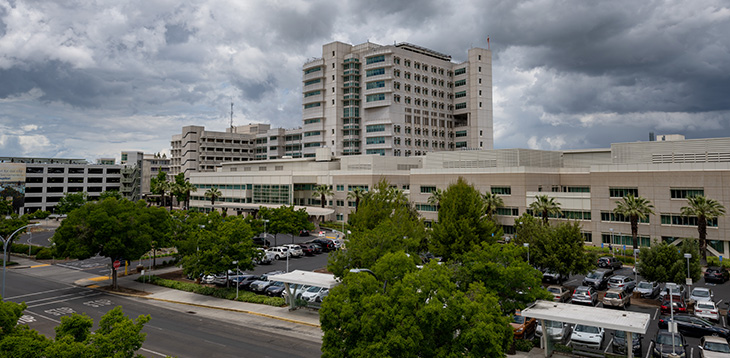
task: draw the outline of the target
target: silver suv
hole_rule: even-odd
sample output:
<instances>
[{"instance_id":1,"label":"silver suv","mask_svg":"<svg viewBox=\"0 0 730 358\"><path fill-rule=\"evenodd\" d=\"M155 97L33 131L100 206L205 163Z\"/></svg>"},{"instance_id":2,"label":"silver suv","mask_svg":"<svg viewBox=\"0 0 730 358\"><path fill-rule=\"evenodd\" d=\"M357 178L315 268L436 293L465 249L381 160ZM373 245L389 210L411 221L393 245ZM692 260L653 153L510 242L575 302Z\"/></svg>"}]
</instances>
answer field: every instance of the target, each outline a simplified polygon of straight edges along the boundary
<instances>
[{"instance_id":1,"label":"silver suv","mask_svg":"<svg viewBox=\"0 0 730 358\"><path fill-rule=\"evenodd\" d=\"M598 301L598 294L595 288L590 286L580 286L575 289L571 298L573 304L588 304L592 306L596 305Z\"/></svg>"},{"instance_id":2,"label":"silver suv","mask_svg":"<svg viewBox=\"0 0 730 358\"><path fill-rule=\"evenodd\" d=\"M610 278L608 282L608 287L611 288L623 289L630 293L634 290L636 286L636 282L633 277L621 275L617 275Z\"/></svg>"}]
</instances>

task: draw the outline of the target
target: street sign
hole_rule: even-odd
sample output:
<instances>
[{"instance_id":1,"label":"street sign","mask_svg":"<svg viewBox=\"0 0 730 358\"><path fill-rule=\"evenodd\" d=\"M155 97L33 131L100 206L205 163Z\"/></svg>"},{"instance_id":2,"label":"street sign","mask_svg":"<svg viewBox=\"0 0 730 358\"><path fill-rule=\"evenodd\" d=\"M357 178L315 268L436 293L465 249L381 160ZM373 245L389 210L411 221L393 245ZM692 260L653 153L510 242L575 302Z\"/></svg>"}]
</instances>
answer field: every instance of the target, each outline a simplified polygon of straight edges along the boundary
<instances>
[{"instance_id":1,"label":"street sign","mask_svg":"<svg viewBox=\"0 0 730 358\"><path fill-rule=\"evenodd\" d=\"M686 284L688 285L692 285L693 283L693 282L692 278L686 278Z\"/></svg>"},{"instance_id":2,"label":"street sign","mask_svg":"<svg viewBox=\"0 0 730 358\"><path fill-rule=\"evenodd\" d=\"M116 260L115 262L114 260L113 266L115 270L120 268L121 264L122 263L118 260Z\"/></svg>"}]
</instances>

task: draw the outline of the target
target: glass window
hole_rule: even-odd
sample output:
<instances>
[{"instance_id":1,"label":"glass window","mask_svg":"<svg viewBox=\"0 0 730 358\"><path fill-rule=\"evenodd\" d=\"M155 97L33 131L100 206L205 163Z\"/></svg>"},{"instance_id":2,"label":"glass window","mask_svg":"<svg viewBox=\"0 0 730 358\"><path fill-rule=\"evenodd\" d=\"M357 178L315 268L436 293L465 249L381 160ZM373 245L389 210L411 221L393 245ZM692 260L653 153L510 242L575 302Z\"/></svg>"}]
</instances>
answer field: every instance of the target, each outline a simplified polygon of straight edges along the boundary
<instances>
[{"instance_id":1,"label":"glass window","mask_svg":"<svg viewBox=\"0 0 730 358\"><path fill-rule=\"evenodd\" d=\"M466 72L466 68L464 67L465 68L460 68L455 70L454 73L454 75L458 75L465 74Z\"/></svg>"},{"instance_id":2,"label":"glass window","mask_svg":"<svg viewBox=\"0 0 730 358\"><path fill-rule=\"evenodd\" d=\"M494 186L490 188L492 194L505 195L511 195L511 187L507 186L508 187L500 187Z\"/></svg>"},{"instance_id":3,"label":"glass window","mask_svg":"<svg viewBox=\"0 0 730 358\"><path fill-rule=\"evenodd\" d=\"M318 78L316 79L310 80L305 82L304 85L306 86L318 83L322 82L320 81L322 80Z\"/></svg>"},{"instance_id":4,"label":"glass window","mask_svg":"<svg viewBox=\"0 0 730 358\"><path fill-rule=\"evenodd\" d=\"M374 63L383 62L385 61L385 57L384 55L381 55L377 56L366 58L366 64L370 64Z\"/></svg>"},{"instance_id":5,"label":"glass window","mask_svg":"<svg viewBox=\"0 0 730 358\"><path fill-rule=\"evenodd\" d=\"M385 74L385 68L376 68L378 69L367 70L366 73L366 77L370 77L374 76L381 75Z\"/></svg>"}]
</instances>

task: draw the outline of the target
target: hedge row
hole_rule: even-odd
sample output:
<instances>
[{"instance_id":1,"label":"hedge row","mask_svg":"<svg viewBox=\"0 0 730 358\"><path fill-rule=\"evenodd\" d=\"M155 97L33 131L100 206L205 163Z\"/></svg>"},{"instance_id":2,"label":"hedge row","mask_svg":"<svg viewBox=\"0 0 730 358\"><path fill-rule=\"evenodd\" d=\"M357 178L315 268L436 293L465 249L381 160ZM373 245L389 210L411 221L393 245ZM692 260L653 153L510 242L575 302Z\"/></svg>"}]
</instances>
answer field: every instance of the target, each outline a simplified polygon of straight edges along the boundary
<instances>
[{"instance_id":1,"label":"hedge row","mask_svg":"<svg viewBox=\"0 0 730 358\"><path fill-rule=\"evenodd\" d=\"M233 288L220 288L205 286L193 283L177 281L175 280L163 279L157 276L152 276L149 282L156 285L169 288L206 295L224 299L234 300L236 295L236 290ZM284 299L280 297L268 297L263 295L259 295L248 291L240 291L238 301L263 304L279 307L286 305ZM136 280L142 282L142 276Z\"/></svg>"}]
</instances>

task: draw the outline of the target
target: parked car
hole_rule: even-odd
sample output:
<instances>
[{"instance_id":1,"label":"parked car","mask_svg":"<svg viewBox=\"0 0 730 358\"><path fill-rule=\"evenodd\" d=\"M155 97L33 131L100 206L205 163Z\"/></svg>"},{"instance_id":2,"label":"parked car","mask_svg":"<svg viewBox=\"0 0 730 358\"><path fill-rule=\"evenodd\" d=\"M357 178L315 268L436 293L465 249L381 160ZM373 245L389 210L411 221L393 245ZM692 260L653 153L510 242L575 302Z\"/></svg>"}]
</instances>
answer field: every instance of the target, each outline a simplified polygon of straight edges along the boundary
<instances>
[{"instance_id":1,"label":"parked car","mask_svg":"<svg viewBox=\"0 0 730 358\"><path fill-rule=\"evenodd\" d=\"M329 289L327 288L310 287L310 288L301 293L301 298L309 302L315 302L319 303L323 301L324 298L328 295Z\"/></svg>"},{"instance_id":2,"label":"parked car","mask_svg":"<svg viewBox=\"0 0 730 358\"><path fill-rule=\"evenodd\" d=\"M719 337L705 336L700 339L699 349L701 358L730 358L730 347L727 340Z\"/></svg>"},{"instance_id":3,"label":"parked car","mask_svg":"<svg viewBox=\"0 0 730 358\"><path fill-rule=\"evenodd\" d=\"M299 245L304 255L309 256L313 256L316 252L316 250L313 244L308 244L304 243Z\"/></svg>"},{"instance_id":4,"label":"parked car","mask_svg":"<svg viewBox=\"0 0 730 358\"><path fill-rule=\"evenodd\" d=\"M272 252L274 256L275 260L286 259L290 254L288 248L282 246L278 246L269 249L266 251Z\"/></svg>"},{"instance_id":5,"label":"parked car","mask_svg":"<svg viewBox=\"0 0 730 358\"><path fill-rule=\"evenodd\" d=\"M280 297L285 289L285 286L283 282L275 281L277 282L274 282L266 288L264 292L267 296L276 297Z\"/></svg>"},{"instance_id":6,"label":"parked car","mask_svg":"<svg viewBox=\"0 0 730 358\"><path fill-rule=\"evenodd\" d=\"M627 354L627 335L625 331L619 331L621 330L613 332L612 348L614 352L623 355ZM643 335L636 333L632 333L632 349L635 357L642 357L642 345Z\"/></svg>"},{"instance_id":7,"label":"parked car","mask_svg":"<svg viewBox=\"0 0 730 358\"><path fill-rule=\"evenodd\" d=\"M242 275L235 279L235 281L238 285L239 289L246 289L246 290L250 289L250 284L260 279L260 275Z\"/></svg>"},{"instance_id":8,"label":"parked car","mask_svg":"<svg viewBox=\"0 0 730 358\"><path fill-rule=\"evenodd\" d=\"M568 277L556 272L555 272L551 270L546 270L543 274L543 281L550 282L552 282L560 284L568 279Z\"/></svg>"},{"instance_id":9,"label":"parked car","mask_svg":"<svg viewBox=\"0 0 730 358\"><path fill-rule=\"evenodd\" d=\"M684 286L671 282L667 282L661 292L659 296L660 300L663 300L665 296L666 296L670 289L674 295L678 295L684 298L688 295L687 294Z\"/></svg>"},{"instance_id":10,"label":"parked car","mask_svg":"<svg viewBox=\"0 0 730 358\"><path fill-rule=\"evenodd\" d=\"M610 278L608 282L608 288L615 288L622 289L629 293L633 292L636 286L636 282L633 277L629 276L619 275L615 275Z\"/></svg>"},{"instance_id":11,"label":"parked car","mask_svg":"<svg viewBox=\"0 0 730 358\"><path fill-rule=\"evenodd\" d=\"M529 338L533 336L536 330L537 320L534 318L521 316L521 312L518 311L513 315L513 319L511 323L514 333L514 339L522 339Z\"/></svg>"},{"instance_id":12,"label":"parked car","mask_svg":"<svg viewBox=\"0 0 730 358\"><path fill-rule=\"evenodd\" d=\"M552 341L560 343L564 343L570 338L570 334L572 329L571 325L563 322L555 321L545 321L547 326L547 332L548 336ZM539 320L537 323L535 335L542 338L543 328Z\"/></svg>"},{"instance_id":13,"label":"parked car","mask_svg":"<svg viewBox=\"0 0 730 358\"><path fill-rule=\"evenodd\" d=\"M618 258L612 257L600 257L598 260L597 264L599 268L606 268L611 270L615 270L623 268L622 267L622 262L617 259Z\"/></svg>"},{"instance_id":14,"label":"parked car","mask_svg":"<svg viewBox=\"0 0 730 358\"><path fill-rule=\"evenodd\" d=\"M653 339L653 356L656 357L666 358L670 357L675 352L679 357L686 357L685 346L686 348L686 342L684 336L679 333L670 333L665 329L661 329L657 331L654 341Z\"/></svg>"},{"instance_id":15,"label":"parked car","mask_svg":"<svg viewBox=\"0 0 730 358\"><path fill-rule=\"evenodd\" d=\"M316 243L310 242L304 244L306 245L310 245L313 249L315 254L319 254L323 252L323 249L321 245Z\"/></svg>"},{"instance_id":16,"label":"parked car","mask_svg":"<svg viewBox=\"0 0 730 358\"><path fill-rule=\"evenodd\" d=\"M327 252L334 250L335 250L335 245L332 241L322 238L318 238L307 242L308 243L315 243L321 246L322 247L322 251Z\"/></svg>"},{"instance_id":17,"label":"parked car","mask_svg":"<svg viewBox=\"0 0 730 358\"><path fill-rule=\"evenodd\" d=\"M266 234L262 234L260 235L252 238L253 243L256 245L265 247L269 247L271 244L269 239L273 238L273 236Z\"/></svg>"},{"instance_id":18,"label":"parked car","mask_svg":"<svg viewBox=\"0 0 730 358\"><path fill-rule=\"evenodd\" d=\"M712 301L699 301L695 303L694 311L694 315L698 317L703 318L715 322L719 322L720 319L719 310L716 304Z\"/></svg>"},{"instance_id":19,"label":"parked car","mask_svg":"<svg viewBox=\"0 0 730 358\"><path fill-rule=\"evenodd\" d=\"M714 297L713 291L710 289L701 287L697 287L693 289L692 290L692 291L689 299L697 302L704 301L713 301Z\"/></svg>"},{"instance_id":20,"label":"parked car","mask_svg":"<svg viewBox=\"0 0 730 358\"><path fill-rule=\"evenodd\" d=\"M730 272L726 268L722 267L714 266L709 266L704 273L705 282L715 282L724 283L730 279Z\"/></svg>"},{"instance_id":21,"label":"parked car","mask_svg":"<svg viewBox=\"0 0 730 358\"><path fill-rule=\"evenodd\" d=\"M728 339L730 336L730 329L716 326L704 319L695 316L683 314L674 314L674 320L677 325L677 330L684 335L693 337L712 336L718 336ZM661 316L658 322L658 326L661 330L667 328L670 317L668 316Z\"/></svg>"},{"instance_id":22,"label":"parked car","mask_svg":"<svg viewBox=\"0 0 730 358\"><path fill-rule=\"evenodd\" d=\"M295 244L288 244L284 245L290 253L291 257L300 257L304 256L304 253L302 249L299 245Z\"/></svg>"},{"instance_id":23,"label":"parked car","mask_svg":"<svg viewBox=\"0 0 730 358\"><path fill-rule=\"evenodd\" d=\"M672 306L675 314L680 313L686 313L686 304L684 300L681 296L673 295L671 297L671 301L669 295L666 295L663 299L660 308L662 314L670 314L670 306Z\"/></svg>"},{"instance_id":24,"label":"parked car","mask_svg":"<svg viewBox=\"0 0 730 358\"><path fill-rule=\"evenodd\" d=\"M303 229L299 231L299 236L310 236L310 232L308 230L304 229Z\"/></svg>"},{"instance_id":25,"label":"parked car","mask_svg":"<svg viewBox=\"0 0 730 358\"><path fill-rule=\"evenodd\" d=\"M604 308L614 307L618 307L624 309L630 306L630 295L623 289L616 288L612 288L607 291L602 299L602 301Z\"/></svg>"},{"instance_id":26,"label":"parked car","mask_svg":"<svg viewBox=\"0 0 730 358\"><path fill-rule=\"evenodd\" d=\"M257 248L257 255L258 256L254 257L253 262L258 265L259 264L271 264L275 259L275 255L273 252L265 250L261 248Z\"/></svg>"},{"instance_id":27,"label":"parked car","mask_svg":"<svg viewBox=\"0 0 730 358\"><path fill-rule=\"evenodd\" d=\"M561 286L552 285L547 287L547 291L553 294L554 301L559 302L566 302L570 299L571 295L571 292L567 289Z\"/></svg>"},{"instance_id":28,"label":"parked car","mask_svg":"<svg viewBox=\"0 0 730 358\"><path fill-rule=\"evenodd\" d=\"M204 275L201 279L201 282L206 284L210 284L214 283L215 277L215 275L211 274L206 274L208 275Z\"/></svg>"},{"instance_id":29,"label":"parked car","mask_svg":"<svg viewBox=\"0 0 730 358\"><path fill-rule=\"evenodd\" d=\"M658 296L661 288L659 284L655 282L642 281L637 284L635 291L640 293L641 298L654 298Z\"/></svg>"},{"instance_id":30,"label":"parked car","mask_svg":"<svg viewBox=\"0 0 730 358\"><path fill-rule=\"evenodd\" d=\"M613 274L613 272L609 270L605 270L601 269L602 270L596 270L588 274L584 279L582 283L583 286L592 286L599 290L607 288L608 284L608 281Z\"/></svg>"},{"instance_id":31,"label":"parked car","mask_svg":"<svg viewBox=\"0 0 730 358\"><path fill-rule=\"evenodd\" d=\"M588 304L594 306L598 303L598 296L597 292L595 288L591 286L580 286L575 289L571 298L573 304Z\"/></svg>"},{"instance_id":32,"label":"parked car","mask_svg":"<svg viewBox=\"0 0 730 358\"><path fill-rule=\"evenodd\" d=\"M604 328L579 324L575 326L571 335L571 343L573 347L577 346L581 346L590 348L595 349L600 349L605 335Z\"/></svg>"},{"instance_id":33,"label":"parked car","mask_svg":"<svg viewBox=\"0 0 730 358\"><path fill-rule=\"evenodd\" d=\"M271 285L275 282L269 280L269 277L275 275L280 274L285 272L281 271L273 271L260 276L259 280L250 283L249 288L252 291L262 293Z\"/></svg>"}]
</instances>

